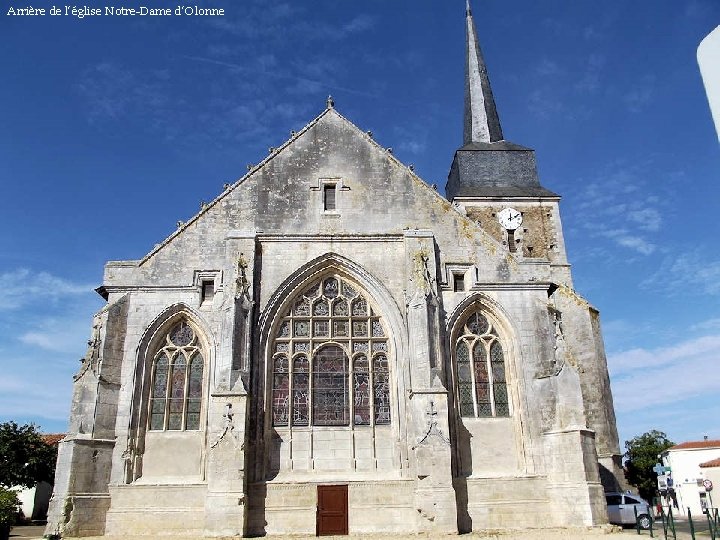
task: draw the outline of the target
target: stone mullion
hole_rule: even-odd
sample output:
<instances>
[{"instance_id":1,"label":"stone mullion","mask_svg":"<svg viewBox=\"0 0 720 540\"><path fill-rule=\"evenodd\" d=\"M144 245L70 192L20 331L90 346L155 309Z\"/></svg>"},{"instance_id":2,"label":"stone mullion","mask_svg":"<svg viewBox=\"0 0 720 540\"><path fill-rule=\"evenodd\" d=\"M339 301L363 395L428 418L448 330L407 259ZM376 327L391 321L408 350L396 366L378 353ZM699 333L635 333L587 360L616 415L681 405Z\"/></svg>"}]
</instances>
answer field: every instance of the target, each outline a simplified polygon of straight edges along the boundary
<instances>
[{"instance_id":1,"label":"stone mullion","mask_svg":"<svg viewBox=\"0 0 720 540\"><path fill-rule=\"evenodd\" d=\"M488 342L483 339L483 345L485 349L486 359L486 363L488 374L489 396L491 408L491 414L493 418L497 416L495 401L494 380L494 375L492 371L492 362L490 352L490 347L493 341Z\"/></svg>"},{"instance_id":2,"label":"stone mullion","mask_svg":"<svg viewBox=\"0 0 720 540\"><path fill-rule=\"evenodd\" d=\"M168 360L168 368L165 394L164 401L164 414L163 427L162 431L167 431L169 426L170 405L172 380L172 371L174 356L178 351L170 352L167 348L165 349Z\"/></svg>"}]
</instances>

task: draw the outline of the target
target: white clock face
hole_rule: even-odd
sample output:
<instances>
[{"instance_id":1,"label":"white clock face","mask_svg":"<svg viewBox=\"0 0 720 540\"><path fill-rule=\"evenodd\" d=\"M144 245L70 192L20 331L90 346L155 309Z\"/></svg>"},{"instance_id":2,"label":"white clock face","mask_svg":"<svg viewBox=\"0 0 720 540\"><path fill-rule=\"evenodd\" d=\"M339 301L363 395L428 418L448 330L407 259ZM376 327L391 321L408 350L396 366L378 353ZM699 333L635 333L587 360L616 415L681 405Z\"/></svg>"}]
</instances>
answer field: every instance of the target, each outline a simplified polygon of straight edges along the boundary
<instances>
[{"instance_id":1,"label":"white clock face","mask_svg":"<svg viewBox=\"0 0 720 540\"><path fill-rule=\"evenodd\" d=\"M500 224L504 227L509 230L514 230L518 228L522 223L522 214L518 211L512 208L506 208L498 213L498 219Z\"/></svg>"}]
</instances>

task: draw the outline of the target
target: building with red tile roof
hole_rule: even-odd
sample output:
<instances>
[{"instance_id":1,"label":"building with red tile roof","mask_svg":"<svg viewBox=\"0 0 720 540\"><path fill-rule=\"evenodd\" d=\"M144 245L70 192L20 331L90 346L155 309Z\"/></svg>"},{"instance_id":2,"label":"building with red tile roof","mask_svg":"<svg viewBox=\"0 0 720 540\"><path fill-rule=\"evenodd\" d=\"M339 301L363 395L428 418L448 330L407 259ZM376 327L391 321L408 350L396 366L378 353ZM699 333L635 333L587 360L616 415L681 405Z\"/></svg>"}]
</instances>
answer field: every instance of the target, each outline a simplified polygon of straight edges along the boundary
<instances>
[{"instance_id":1,"label":"building with red tile roof","mask_svg":"<svg viewBox=\"0 0 720 540\"><path fill-rule=\"evenodd\" d=\"M65 437L66 433L58 433L56 434L42 434L41 437L43 441L47 444L51 446L55 446Z\"/></svg>"},{"instance_id":2,"label":"building with red tile roof","mask_svg":"<svg viewBox=\"0 0 720 540\"><path fill-rule=\"evenodd\" d=\"M698 515L709 501L709 491L703 481L711 480L713 487L720 486L720 457L720 440L706 438L699 441L689 441L678 444L665 451L662 455L663 464L670 468L679 505L683 514L687 514L688 507L693 515Z\"/></svg>"}]
</instances>

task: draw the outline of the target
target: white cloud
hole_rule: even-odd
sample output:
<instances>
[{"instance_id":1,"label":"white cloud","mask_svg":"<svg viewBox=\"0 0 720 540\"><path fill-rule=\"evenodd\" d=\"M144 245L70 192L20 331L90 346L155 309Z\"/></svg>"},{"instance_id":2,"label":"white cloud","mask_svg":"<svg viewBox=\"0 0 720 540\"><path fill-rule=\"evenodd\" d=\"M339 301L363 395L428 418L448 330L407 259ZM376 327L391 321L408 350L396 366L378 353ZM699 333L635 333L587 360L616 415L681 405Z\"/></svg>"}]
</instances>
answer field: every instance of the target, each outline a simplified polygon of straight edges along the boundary
<instances>
[{"instance_id":1,"label":"white cloud","mask_svg":"<svg viewBox=\"0 0 720 540\"><path fill-rule=\"evenodd\" d=\"M81 316L75 314L69 315L65 309L63 315L50 317L29 317L25 326L25 331L18 336L18 340L23 344L49 351L71 355L79 357L86 350L86 343L91 331L91 319L83 312Z\"/></svg>"},{"instance_id":2,"label":"white cloud","mask_svg":"<svg viewBox=\"0 0 720 540\"><path fill-rule=\"evenodd\" d=\"M55 300L63 297L85 295L90 293L94 290L94 285L73 282L46 272L36 272L26 269L19 269L0 274L0 310L9 310L16 309L37 301Z\"/></svg>"},{"instance_id":3,"label":"white cloud","mask_svg":"<svg viewBox=\"0 0 720 540\"><path fill-rule=\"evenodd\" d=\"M716 369L720 361L720 335L710 335L687 340L673 346L650 349L637 348L611 355L608 359L615 405L618 411L626 412L675 403L705 395L713 395L720 386L720 370Z\"/></svg>"},{"instance_id":4,"label":"white cloud","mask_svg":"<svg viewBox=\"0 0 720 540\"><path fill-rule=\"evenodd\" d=\"M369 15L365 14L360 14L355 17L349 22L343 26L343 30L347 33L355 33L367 31L375 26L375 19Z\"/></svg>"},{"instance_id":5,"label":"white cloud","mask_svg":"<svg viewBox=\"0 0 720 540\"><path fill-rule=\"evenodd\" d=\"M643 255L650 255L655 251L656 247L654 244L639 236L630 233L625 229L615 229L603 230L603 226L596 226L596 234L610 239L620 246L631 249Z\"/></svg>"},{"instance_id":6,"label":"white cloud","mask_svg":"<svg viewBox=\"0 0 720 540\"><path fill-rule=\"evenodd\" d=\"M699 249L667 257L655 273L641 283L643 287L656 289L660 288L668 295L693 293L698 294L716 295L720 293L720 260L708 257L707 253Z\"/></svg>"},{"instance_id":7,"label":"white cloud","mask_svg":"<svg viewBox=\"0 0 720 540\"><path fill-rule=\"evenodd\" d=\"M22 422L29 418L38 417L59 421L68 420L72 389L72 376L80 366L79 362L66 359L60 359L55 355L44 355L36 357L28 355L14 355L3 360L5 374L0 385L0 420L15 419Z\"/></svg>"},{"instance_id":8,"label":"white cloud","mask_svg":"<svg viewBox=\"0 0 720 540\"><path fill-rule=\"evenodd\" d=\"M586 180L583 189L579 192L575 206L583 215L578 225L585 230L585 234L597 238L605 238L620 247L646 257L657 252L661 244L656 234L663 228L663 215L662 208L669 199L645 194L653 191L648 188L648 178L646 172L649 163L631 164L615 163L593 177ZM672 177L674 173L667 172L666 177Z\"/></svg>"},{"instance_id":9,"label":"white cloud","mask_svg":"<svg viewBox=\"0 0 720 540\"><path fill-rule=\"evenodd\" d=\"M565 106L555 90L547 86L535 88L530 94L528 99L527 106L530 112L541 118L550 118L564 112Z\"/></svg>"},{"instance_id":10,"label":"white cloud","mask_svg":"<svg viewBox=\"0 0 720 540\"><path fill-rule=\"evenodd\" d=\"M660 228L662 220L660 212L654 208L643 208L633 209L629 211L628 218L631 222L637 223L640 229L648 231L658 231Z\"/></svg>"},{"instance_id":11,"label":"white cloud","mask_svg":"<svg viewBox=\"0 0 720 540\"><path fill-rule=\"evenodd\" d=\"M538 64L535 69L537 73L541 76L555 76L561 73L561 69L557 63L551 60L546 57L543 57Z\"/></svg>"},{"instance_id":12,"label":"white cloud","mask_svg":"<svg viewBox=\"0 0 720 540\"><path fill-rule=\"evenodd\" d=\"M694 331L699 330L709 330L720 329L720 318L707 319L708 320L697 323L691 326L690 329Z\"/></svg>"},{"instance_id":13,"label":"white cloud","mask_svg":"<svg viewBox=\"0 0 720 540\"><path fill-rule=\"evenodd\" d=\"M720 335L710 335L688 340L677 345L649 350L641 348L636 348L611 355L608 360L609 369L612 375L618 375L639 369L648 369L675 363L678 360L709 354L711 357L714 352L720 359Z\"/></svg>"},{"instance_id":14,"label":"white cloud","mask_svg":"<svg viewBox=\"0 0 720 540\"><path fill-rule=\"evenodd\" d=\"M636 86L629 91L623 96L623 100L629 111L636 113L641 111L651 100L653 93L653 87L649 84L646 86Z\"/></svg>"}]
</instances>

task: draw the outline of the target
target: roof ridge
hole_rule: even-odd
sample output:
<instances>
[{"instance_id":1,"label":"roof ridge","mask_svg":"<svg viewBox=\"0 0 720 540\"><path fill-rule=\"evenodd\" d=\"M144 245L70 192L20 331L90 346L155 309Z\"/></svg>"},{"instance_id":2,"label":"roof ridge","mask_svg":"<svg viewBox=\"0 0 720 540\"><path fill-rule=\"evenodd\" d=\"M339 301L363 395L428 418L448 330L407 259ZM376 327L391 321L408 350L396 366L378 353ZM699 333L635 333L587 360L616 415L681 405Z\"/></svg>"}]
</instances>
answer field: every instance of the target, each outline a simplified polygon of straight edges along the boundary
<instances>
[{"instance_id":1,"label":"roof ridge","mask_svg":"<svg viewBox=\"0 0 720 540\"><path fill-rule=\"evenodd\" d=\"M687 441L674 445L667 450L680 449L687 449L715 447L720 447L720 439L703 439L705 440L693 441Z\"/></svg>"},{"instance_id":2,"label":"roof ridge","mask_svg":"<svg viewBox=\"0 0 720 540\"><path fill-rule=\"evenodd\" d=\"M208 203L203 205L199 211L192 217L181 225L161 242L157 244L138 262L137 266L140 267L173 239L203 215L207 211L214 206L233 191L237 187L244 182L269 162L288 146L311 128L323 117L330 111L334 110L334 106L329 102L327 107L318 115L297 132L291 132L291 136L281 145L275 148L260 162L249 169L246 174L234 182L230 184L216 197Z\"/></svg>"}]
</instances>

